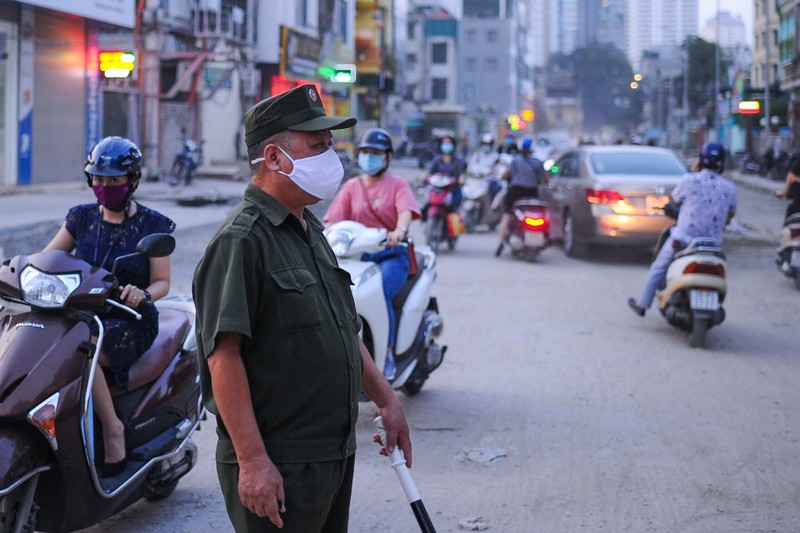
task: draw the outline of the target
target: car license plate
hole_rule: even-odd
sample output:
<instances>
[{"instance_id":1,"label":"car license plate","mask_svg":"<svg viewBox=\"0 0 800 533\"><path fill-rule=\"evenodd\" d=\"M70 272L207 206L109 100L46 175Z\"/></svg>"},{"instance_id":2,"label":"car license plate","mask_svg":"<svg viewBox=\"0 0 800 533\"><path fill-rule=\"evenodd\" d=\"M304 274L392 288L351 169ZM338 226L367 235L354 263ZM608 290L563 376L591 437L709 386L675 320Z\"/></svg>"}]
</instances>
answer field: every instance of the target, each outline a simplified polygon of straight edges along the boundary
<instances>
[{"instance_id":1,"label":"car license plate","mask_svg":"<svg viewBox=\"0 0 800 533\"><path fill-rule=\"evenodd\" d=\"M800 268L800 250L793 250L791 254L790 262L790 266L794 268Z\"/></svg>"},{"instance_id":2,"label":"car license plate","mask_svg":"<svg viewBox=\"0 0 800 533\"><path fill-rule=\"evenodd\" d=\"M660 211L669 201L669 196L663 195L648 195L645 199L645 205L647 213L655 213Z\"/></svg>"},{"instance_id":3,"label":"car license plate","mask_svg":"<svg viewBox=\"0 0 800 533\"><path fill-rule=\"evenodd\" d=\"M545 243L545 237L543 233L537 232L525 232L524 237L524 243L526 246L539 247L543 246Z\"/></svg>"},{"instance_id":4,"label":"car license plate","mask_svg":"<svg viewBox=\"0 0 800 533\"><path fill-rule=\"evenodd\" d=\"M698 310L715 310L719 309L719 296L718 292L711 290L690 290L689 297L690 295L690 308Z\"/></svg>"}]
</instances>

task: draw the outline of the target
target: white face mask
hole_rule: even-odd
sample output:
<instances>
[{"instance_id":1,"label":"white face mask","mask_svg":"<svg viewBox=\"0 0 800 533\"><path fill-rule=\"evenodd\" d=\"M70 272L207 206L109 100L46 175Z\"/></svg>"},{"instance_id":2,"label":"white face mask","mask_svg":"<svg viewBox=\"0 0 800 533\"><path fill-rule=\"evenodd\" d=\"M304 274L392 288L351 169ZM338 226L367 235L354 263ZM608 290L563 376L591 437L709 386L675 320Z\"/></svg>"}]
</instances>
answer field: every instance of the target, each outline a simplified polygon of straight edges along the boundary
<instances>
[{"instance_id":1,"label":"white face mask","mask_svg":"<svg viewBox=\"0 0 800 533\"><path fill-rule=\"evenodd\" d=\"M279 170L278 172L288 177L299 187L304 191L321 200L332 198L336 193L344 175L344 170L338 155L332 147L320 154L305 158L295 160L284 150L278 146L281 151L293 164L293 170L288 174ZM250 161L253 165L265 159L261 157Z\"/></svg>"}]
</instances>

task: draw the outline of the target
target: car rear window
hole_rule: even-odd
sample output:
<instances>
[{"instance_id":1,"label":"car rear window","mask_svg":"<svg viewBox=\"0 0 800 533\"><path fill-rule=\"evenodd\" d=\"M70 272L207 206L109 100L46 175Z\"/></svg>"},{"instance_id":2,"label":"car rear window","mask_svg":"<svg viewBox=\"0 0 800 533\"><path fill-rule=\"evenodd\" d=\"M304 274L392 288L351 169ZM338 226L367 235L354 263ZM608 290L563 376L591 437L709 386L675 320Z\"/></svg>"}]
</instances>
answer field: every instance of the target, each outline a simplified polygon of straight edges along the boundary
<instances>
[{"instance_id":1,"label":"car rear window","mask_svg":"<svg viewBox=\"0 0 800 533\"><path fill-rule=\"evenodd\" d=\"M595 174L648 175L681 175L687 172L686 168L676 156L666 153L607 152L590 154L590 161Z\"/></svg>"}]
</instances>

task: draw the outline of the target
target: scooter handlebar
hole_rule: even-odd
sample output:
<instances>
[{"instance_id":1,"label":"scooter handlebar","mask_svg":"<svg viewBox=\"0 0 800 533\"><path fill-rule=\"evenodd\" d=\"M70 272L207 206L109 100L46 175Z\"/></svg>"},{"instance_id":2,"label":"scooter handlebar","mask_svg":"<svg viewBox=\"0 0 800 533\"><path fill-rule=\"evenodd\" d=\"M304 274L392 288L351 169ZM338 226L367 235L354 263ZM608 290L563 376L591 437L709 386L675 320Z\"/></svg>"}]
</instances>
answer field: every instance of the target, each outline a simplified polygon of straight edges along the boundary
<instances>
[{"instance_id":1,"label":"scooter handlebar","mask_svg":"<svg viewBox=\"0 0 800 533\"><path fill-rule=\"evenodd\" d=\"M133 309L112 299L106 299L107 303L119 309L121 309L133 315L137 321L142 319L142 315Z\"/></svg>"}]
</instances>

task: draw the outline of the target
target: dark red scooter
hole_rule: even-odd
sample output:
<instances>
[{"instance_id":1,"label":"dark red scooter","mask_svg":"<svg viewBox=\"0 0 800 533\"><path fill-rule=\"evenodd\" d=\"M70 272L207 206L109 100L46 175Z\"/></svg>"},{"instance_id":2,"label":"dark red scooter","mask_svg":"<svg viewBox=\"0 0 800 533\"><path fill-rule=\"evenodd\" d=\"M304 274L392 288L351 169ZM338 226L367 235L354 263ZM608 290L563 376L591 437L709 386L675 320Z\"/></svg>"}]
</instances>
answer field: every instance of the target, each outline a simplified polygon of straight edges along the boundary
<instances>
[{"instance_id":1,"label":"dark red scooter","mask_svg":"<svg viewBox=\"0 0 800 533\"><path fill-rule=\"evenodd\" d=\"M103 450L102 430L93 413L91 390L103 337L102 316L114 307L138 316L136 311L118 302L119 286L114 274L61 251L49 251L11 258L0 265L0 298L29 307L22 313L3 317L0 321L0 532L71 531L96 524L141 498L156 500L167 497L196 462L197 448L190 438L204 415L199 384L195 338L193 333L194 306L190 298L165 298L158 302L160 329L152 348L131 368L128 391L111 389L116 411L125 426L128 461L124 471L113 477L99 477L96 466ZM176 242L170 234L153 234L142 239L133 255L162 258L172 253ZM89 329L93 323L100 329L95 339Z\"/></svg>"},{"instance_id":2,"label":"dark red scooter","mask_svg":"<svg viewBox=\"0 0 800 533\"><path fill-rule=\"evenodd\" d=\"M520 199L513 204L513 211L506 240L513 256L529 261L535 261L541 251L549 245L550 241L549 231L550 221L547 203L536 199Z\"/></svg>"}]
</instances>

